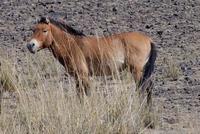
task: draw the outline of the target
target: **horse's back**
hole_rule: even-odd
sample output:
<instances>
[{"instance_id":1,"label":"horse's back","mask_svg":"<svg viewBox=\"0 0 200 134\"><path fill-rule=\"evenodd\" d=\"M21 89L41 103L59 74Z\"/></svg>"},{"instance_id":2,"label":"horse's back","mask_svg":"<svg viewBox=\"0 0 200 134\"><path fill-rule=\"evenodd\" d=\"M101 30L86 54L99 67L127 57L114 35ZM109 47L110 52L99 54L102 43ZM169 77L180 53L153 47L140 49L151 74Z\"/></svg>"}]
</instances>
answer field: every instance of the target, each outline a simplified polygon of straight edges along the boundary
<instances>
[{"instance_id":1,"label":"horse's back","mask_svg":"<svg viewBox=\"0 0 200 134\"><path fill-rule=\"evenodd\" d=\"M146 52L149 53L151 46L152 39L148 36L142 33L138 32L123 32L125 33L114 34L110 36L108 36L97 38L95 39L97 43L101 45L101 46L105 45L106 47L106 44L108 48L109 44L112 48L113 45L117 45L121 44L128 45L128 47L133 48L138 51ZM118 42L122 42L120 43Z\"/></svg>"},{"instance_id":2,"label":"horse's back","mask_svg":"<svg viewBox=\"0 0 200 134\"><path fill-rule=\"evenodd\" d=\"M124 33L114 34L110 36L96 37L97 36L87 37L84 40L84 47L85 55L94 55L98 57L102 57L104 56L109 57L109 55L115 55L115 57L121 57L120 62L123 58L124 59L122 55L127 55L127 53L130 53L130 57L131 55L136 58L136 56L138 60L144 61L149 55L151 48L151 43L152 41L150 37L142 33L138 32L126 32Z\"/></svg>"},{"instance_id":3,"label":"horse's back","mask_svg":"<svg viewBox=\"0 0 200 134\"><path fill-rule=\"evenodd\" d=\"M142 33L138 32L127 32L125 33L124 33L113 35L115 38L119 38L123 41L125 41L125 43L132 45L135 47L142 47L149 46L151 44L152 40L150 37Z\"/></svg>"}]
</instances>

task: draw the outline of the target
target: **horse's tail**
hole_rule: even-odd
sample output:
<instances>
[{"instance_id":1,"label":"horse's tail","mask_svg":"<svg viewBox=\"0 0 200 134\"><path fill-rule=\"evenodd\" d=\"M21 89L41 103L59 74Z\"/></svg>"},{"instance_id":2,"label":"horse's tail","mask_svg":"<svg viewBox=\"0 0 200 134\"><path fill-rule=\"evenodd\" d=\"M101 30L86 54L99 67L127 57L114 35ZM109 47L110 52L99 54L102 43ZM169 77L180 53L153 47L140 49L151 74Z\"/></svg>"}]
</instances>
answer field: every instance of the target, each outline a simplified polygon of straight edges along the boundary
<instances>
[{"instance_id":1,"label":"horse's tail","mask_svg":"<svg viewBox=\"0 0 200 134\"><path fill-rule=\"evenodd\" d=\"M151 49L148 61L147 62L144 69L143 76L139 84L139 87L143 86L144 83L145 85L146 80L147 82L154 70L154 66L157 55L157 51L154 43L152 41L151 43Z\"/></svg>"}]
</instances>

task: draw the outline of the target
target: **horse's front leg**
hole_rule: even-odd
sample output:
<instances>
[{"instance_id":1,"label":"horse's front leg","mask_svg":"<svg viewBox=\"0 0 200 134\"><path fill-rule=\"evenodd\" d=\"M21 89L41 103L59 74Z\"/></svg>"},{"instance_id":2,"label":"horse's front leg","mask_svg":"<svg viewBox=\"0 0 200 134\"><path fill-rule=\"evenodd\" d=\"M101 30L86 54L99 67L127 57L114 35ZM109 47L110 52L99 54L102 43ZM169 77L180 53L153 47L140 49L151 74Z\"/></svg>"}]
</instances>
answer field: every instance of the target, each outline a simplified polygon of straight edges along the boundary
<instances>
[{"instance_id":1,"label":"horse's front leg","mask_svg":"<svg viewBox=\"0 0 200 134\"><path fill-rule=\"evenodd\" d=\"M84 89L84 92L86 96L91 96L91 84L89 78L90 77L83 77L82 80L83 85Z\"/></svg>"},{"instance_id":2,"label":"horse's front leg","mask_svg":"<svg viewBox=\"0 0 200 134\"><path fill-rule=\"evenodd\" d=\"M84 95L89 96L91 95L91 88L89 78L88 76L77 76L76 79L76 86L77 94L80 99L83 99Z\"/></svg>"},{"instance_id":3,"label":"horse's front leg","mask_svg":"<svg viewBox=\"0 0 200 134\"><path fill-rule=\"evenodd\" d=\"M82 84L83 83L79 80L74 81L76 82L76 91L77 95L81 102L82 98L83 100L84 94L84 90Z\"/></svg>"}]
</instances>

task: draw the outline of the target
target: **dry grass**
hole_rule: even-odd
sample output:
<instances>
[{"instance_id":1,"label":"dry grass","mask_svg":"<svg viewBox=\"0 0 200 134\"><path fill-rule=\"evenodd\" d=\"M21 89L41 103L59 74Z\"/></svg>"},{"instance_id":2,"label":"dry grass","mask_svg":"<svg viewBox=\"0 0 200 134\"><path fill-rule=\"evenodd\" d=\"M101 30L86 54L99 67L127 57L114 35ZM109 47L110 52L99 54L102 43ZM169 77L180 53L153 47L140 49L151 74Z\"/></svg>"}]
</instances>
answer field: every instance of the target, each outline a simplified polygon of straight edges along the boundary
<instances>
[{"instance_id":1,"label":"dry grass","mask_svg":"<svg viewBox=\"0 0 200 134\"><path fill-rule=\"evenodd\" d=\"M179 66L175 63L175 60L174 62L172 57L168 58L164 58L164 65L166 65L165 72L165 74L166 72L165 77L172 79L170 80L177 80L179 78L180 74L180 70Z\"/></svg>"},{"instance_id":2,"label":"dry grass","mask_svg":"<svg viewBox=\"0 0 200 134\"><path fill-rule=\"evenodd\" d=\"M7 91L15 91L16 89L14 80L15 82L14 76L15 78L13 71L11 67L11 65L8 60L6 60L0 59L0 64L1 62L0 67L0 81L2 88L3 89Z\"/></svg>"},{"instance_id":3,"label":"dry grass","mask_svg":"<svg viewBox=\"0 0 200 134\"><path fill-rule=\"evenodd\" d=\"M53 59L46 56L42 53L39 53L30 58L30 55L26 55L24 62L28 65L23 73L18 69L23 65L14 66L13 63L17 59L9 60L4 60L8 63L3 63L4 69L1 68L1 81L3 81L3 89L13 89L16 91L18 99L13 100L3 99L2 104L2 112L0 116L0 133L12 134L10 133L21 134L29 133L38 134L43 133L47 134L72 133L137 133L144 132L145 128L143 122L149 114L144 111L145 101L140 105L137 95L135 94L133 80L125 74L124 79L122 80L115 79L110 81L97 80L100 78L93 78L93 88L91 97L85 97L84 104L81 105L76 95L74 81L70 78L65 79L60 76L64 73L62 68L58 67L56 62ZM13 108L12 103L17 103Z\"/></svg>"},{"instance_id":4,"label":"dry grass","mask_svg":"<svg viewBox=\"0 0 200 134\"><path fill-rule=\"evenodd\" d=\"M44 53L39 53L33 56L29 54L25 55L23 63L19 65L16 62L18 57L13 55L14 59L1 56L0 60L1 64L0 77L1 81L0 88L6 91L14 91L15 96L11 95L7 96L7 98L3 97L2 104L2 111L0 115L0 133L13 134L22 134L29 133L38 134L43 133L47 134L60 133L97 133L101 134L108 133L158 133L188 133L195 133L200 131L197 126L199 125L199 119L194 118L188 114L187 115L180 110L177 114L179 116L177 123L172 125L177 128L171 131L172 124L168 124L161 118L171 115L163 115L164 111L162 103L155 103L153 108L155 112L149 113L145 108L145 101L141 104L139 103L137 94L134 90L135 85L134 85L132 77L128 74L124 72L122 80L116 79L116 77L112 80L104 78L91 78L93 85L92 96L84 99L84 104L80 104L75 91L75 85L73 79L68 77L63 77L64 70L52 57L48 57L48 54ZM167 60L166 67L170 71L166 71L166 77L171 79L178 77L179 71L172 71L178 69L172 61ZM150 130L144 127L144 120L148 119L149 117L153 119L156 129L154 130Z\"/></svg>"}]
</instances>

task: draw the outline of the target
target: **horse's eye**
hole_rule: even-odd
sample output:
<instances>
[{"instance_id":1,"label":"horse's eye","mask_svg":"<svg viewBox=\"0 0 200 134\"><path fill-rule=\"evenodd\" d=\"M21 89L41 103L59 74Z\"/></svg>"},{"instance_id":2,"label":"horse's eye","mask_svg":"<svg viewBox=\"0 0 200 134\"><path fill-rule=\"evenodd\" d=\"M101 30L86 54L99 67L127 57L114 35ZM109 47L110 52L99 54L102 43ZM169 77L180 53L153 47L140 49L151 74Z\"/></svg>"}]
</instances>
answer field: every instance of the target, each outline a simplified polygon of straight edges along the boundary
<instances>
[{"instance_id":1,"label":"horse's eye","mask_svg":"<svg viewBox=\"0 0 200 134\"><path fill-rule=\"evenodd\" d=\"M47 30L43 30L44 33L49 32Z\"/></svg>"}]
</instances>

